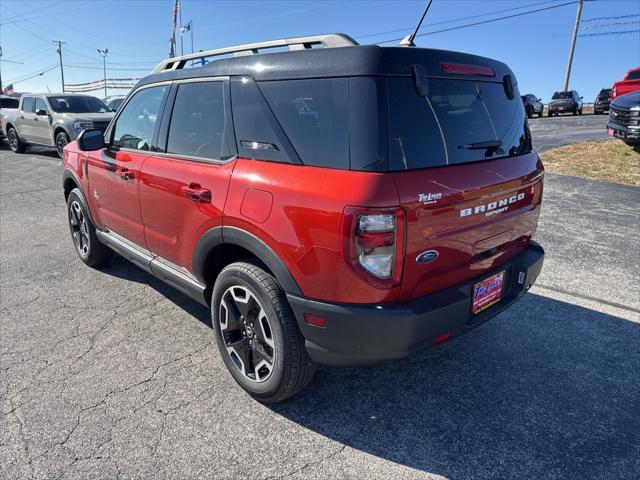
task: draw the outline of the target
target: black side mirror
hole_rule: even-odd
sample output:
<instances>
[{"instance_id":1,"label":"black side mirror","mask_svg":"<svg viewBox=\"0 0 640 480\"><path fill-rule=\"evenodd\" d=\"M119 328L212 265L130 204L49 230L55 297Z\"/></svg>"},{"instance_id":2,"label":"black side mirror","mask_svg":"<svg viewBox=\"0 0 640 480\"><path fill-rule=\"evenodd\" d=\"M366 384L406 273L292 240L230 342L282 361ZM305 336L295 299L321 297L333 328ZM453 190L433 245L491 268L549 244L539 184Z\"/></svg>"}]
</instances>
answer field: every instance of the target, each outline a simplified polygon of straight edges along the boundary
<instances>
[{"instance_id":1,"label":"black side mirror","mask_svg":"<svg viewBox=\"0 0 640 480\"><path fill-rule=\"evenodd\" d=\"M81 131L77 138L77 143L79 150L84 151L95 151L100 150L105 147L103 132L97 129L89 129Z\"/></svg>"},{"instance_id":2,"label":"black side mirror","mask_svg":"<svg viewBox=\"0 0 640 480\"><path fill-rule=\"evenodd\" d=\"M35 111L36 115L41 116L48 115L48 112L45 110L43 109L39 109Z\"/></svg>"}]
</instances>

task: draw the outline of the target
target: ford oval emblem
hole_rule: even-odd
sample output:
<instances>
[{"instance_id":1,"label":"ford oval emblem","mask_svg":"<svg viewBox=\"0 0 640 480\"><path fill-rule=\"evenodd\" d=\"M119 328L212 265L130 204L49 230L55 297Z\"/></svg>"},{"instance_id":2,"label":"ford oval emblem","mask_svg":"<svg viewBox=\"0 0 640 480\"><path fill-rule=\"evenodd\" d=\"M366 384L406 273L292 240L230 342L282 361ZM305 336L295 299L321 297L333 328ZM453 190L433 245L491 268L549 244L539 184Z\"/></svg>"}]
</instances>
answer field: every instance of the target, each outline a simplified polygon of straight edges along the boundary
<instances>
[{"instance_id":1,"label":"ford oval emblem","mask_svg":"<svg viewBox=\"0 0 640 480\"><path fill-rule=\"evenodd\" d=\"M439 253L437 250L427 250L427 251L420 253L416 258L416 263L421 264L425 264L433 261L438 257Z\"/></svg>"}]
</instances>

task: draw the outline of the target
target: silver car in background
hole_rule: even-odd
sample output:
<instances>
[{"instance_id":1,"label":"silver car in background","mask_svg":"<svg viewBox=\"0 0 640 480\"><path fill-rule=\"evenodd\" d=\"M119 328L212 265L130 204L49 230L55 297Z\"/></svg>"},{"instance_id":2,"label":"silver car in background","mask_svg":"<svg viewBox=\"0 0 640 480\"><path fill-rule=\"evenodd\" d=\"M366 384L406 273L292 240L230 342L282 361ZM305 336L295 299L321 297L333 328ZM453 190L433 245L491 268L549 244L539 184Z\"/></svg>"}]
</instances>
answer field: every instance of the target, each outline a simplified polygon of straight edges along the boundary
<instances>
[{"instance_id":1,"label":"silver car in background","mask_svg":"<svg viewBox=\"0 0 640 480\"><path fill-rule=\"evenodd\" d=\"M25 152L27 146L32 145L55 147L61 159L64 147L71 141L75 140L80 132L85 129L97 129L105 131L114 115L113 111L97 98L88 95L70 94L25 94L21 97L18 109L8 110L3 120L4 131L11 150L17 153Z\"/></svg>"}]
</instances>

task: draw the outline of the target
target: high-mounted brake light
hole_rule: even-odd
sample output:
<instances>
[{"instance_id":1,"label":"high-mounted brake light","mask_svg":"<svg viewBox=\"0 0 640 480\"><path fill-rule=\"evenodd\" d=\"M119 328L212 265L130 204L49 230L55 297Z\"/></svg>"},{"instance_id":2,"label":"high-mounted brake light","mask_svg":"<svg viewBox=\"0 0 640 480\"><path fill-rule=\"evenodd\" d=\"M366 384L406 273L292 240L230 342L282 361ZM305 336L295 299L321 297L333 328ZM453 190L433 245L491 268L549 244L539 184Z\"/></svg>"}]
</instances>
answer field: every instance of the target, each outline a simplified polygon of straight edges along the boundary
<instances>
[{"instance_id":1,"label":"high-mounted brake light","mask_svg":"<svg viewBox=\"0 0 640 480\"><path fill-rule=\"evenodd\" d=\"M366 209L347 207L345 211L343 229L343 255L356 271L365 277L368 282L380 288L388 288L399 283L401 274L404 249L404 211L400 209Z\"/></svg>"},{"instance_id":2,"label":"high-mounted brake light","mask_svg":"<svg viewBox=\"0 0 640 480\"><path fill-rule=\"evenodd\" d=\"M441 62L441 70L445 72L450 73L465 75L473 75L491 77L495 77L495 72L491 67L468 64L451 63L445 62Z\"/></svg>"}]
</instances>

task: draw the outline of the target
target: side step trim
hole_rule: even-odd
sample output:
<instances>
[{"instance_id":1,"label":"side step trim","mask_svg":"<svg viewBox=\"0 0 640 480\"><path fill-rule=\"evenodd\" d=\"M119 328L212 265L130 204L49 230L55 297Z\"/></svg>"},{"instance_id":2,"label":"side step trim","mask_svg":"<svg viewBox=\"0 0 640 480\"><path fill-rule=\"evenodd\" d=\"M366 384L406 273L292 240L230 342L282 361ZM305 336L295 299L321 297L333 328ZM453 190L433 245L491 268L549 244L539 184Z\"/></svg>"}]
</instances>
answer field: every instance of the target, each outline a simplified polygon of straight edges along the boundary
<instances>
[{"instance_id":1,"label":"side step trim","mask_svg":"<svg viewBox=\"0 0 640 480\"><path fill-rule=\"evenodd\" d=\"M205 306L209 306L205 294L206 287L186 272L181 271L177 266L145 249L142 248L114 232L108 231L109 232L101 231L96 229L96 235L100 241L134 264L176 289L187 295Z\"/></svg>"}]
</instances>

